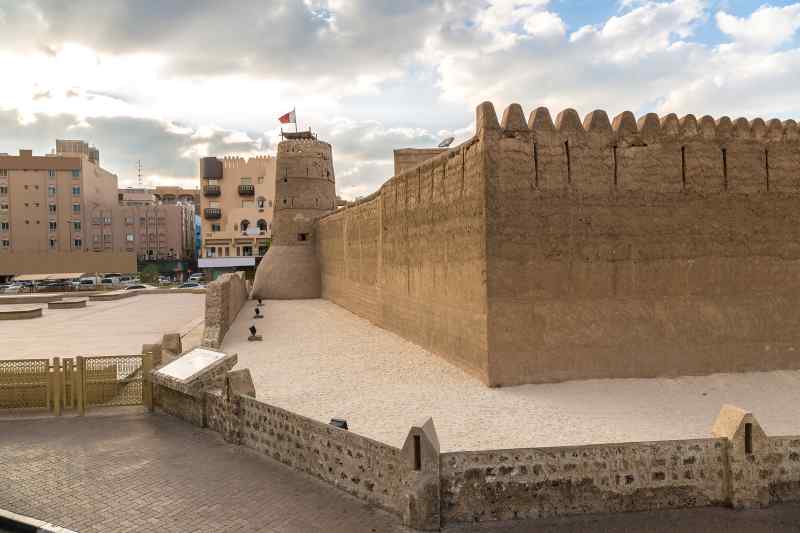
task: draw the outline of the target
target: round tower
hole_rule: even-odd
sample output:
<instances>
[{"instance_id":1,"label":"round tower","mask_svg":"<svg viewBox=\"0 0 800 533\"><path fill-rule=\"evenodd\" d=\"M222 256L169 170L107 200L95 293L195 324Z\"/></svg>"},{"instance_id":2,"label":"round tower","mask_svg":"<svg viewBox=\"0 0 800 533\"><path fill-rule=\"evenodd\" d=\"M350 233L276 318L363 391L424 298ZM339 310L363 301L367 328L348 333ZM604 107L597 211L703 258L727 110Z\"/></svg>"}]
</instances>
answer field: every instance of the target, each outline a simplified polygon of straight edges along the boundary
<instances>
[{"instance_id":1,"label":"round tower","mask_svg":"<svg viewBox=\"0 0 800 533\"><path fill-rule=\"evenodd\" d=\"M310 131L293 133L283 133L284 139L278 146L276 161L276 180L272 240L270 247L257 269L252 298L287 299L320 298L321 294L321 276L316 250L315 220L335 209L335 181L330 144L318 140Z\"/></svg>"}]
</instances>

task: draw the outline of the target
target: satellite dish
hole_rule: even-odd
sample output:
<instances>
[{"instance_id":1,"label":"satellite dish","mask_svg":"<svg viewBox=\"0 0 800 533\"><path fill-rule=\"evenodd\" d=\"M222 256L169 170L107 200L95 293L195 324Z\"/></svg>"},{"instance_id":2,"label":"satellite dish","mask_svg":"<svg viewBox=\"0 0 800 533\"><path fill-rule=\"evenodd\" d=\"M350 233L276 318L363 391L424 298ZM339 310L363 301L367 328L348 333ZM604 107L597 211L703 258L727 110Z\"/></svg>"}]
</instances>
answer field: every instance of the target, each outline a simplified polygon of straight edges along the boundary
<instances>
[{"instance_id":1,"label":"satellite dish","mask_svg":"<svg viewBox=\"0 0 800 533\"><path fill-rule=\"evenodd\" d=\"M448 137L439 143L438 147L441 148L446 148L450 146L453 143L455 139L454 137Z\"/></svg>"}]
</instances>

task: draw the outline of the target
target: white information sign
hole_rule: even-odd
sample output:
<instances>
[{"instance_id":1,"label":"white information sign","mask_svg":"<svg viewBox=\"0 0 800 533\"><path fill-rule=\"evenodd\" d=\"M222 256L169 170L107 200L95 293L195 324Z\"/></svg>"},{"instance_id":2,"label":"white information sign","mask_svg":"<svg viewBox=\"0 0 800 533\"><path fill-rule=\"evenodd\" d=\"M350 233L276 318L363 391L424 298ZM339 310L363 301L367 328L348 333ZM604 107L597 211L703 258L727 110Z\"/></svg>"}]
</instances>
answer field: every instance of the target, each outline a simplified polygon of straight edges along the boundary
<instances>
[{"instance_id":1,"label":"white information sign","mask_svg":"<svg viewBox=\"0 0 800 533\"><path fill-rule=\"evenodd\" d=\"M189 380L197 374L210 366L226 357L225 353L212 350L205 348L196 348L158 370L158 373L184 382Z\"/></svg>"}]
</instances>

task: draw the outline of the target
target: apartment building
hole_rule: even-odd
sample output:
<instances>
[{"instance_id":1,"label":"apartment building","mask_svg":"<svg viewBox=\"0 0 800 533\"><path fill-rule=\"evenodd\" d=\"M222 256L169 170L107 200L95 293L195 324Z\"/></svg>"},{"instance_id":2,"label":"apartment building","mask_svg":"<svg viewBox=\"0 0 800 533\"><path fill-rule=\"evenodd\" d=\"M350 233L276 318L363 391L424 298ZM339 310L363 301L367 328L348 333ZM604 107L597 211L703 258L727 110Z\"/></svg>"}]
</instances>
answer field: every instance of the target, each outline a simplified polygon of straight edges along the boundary
<instances>
[{"instance_id":1,"label":"apartment building","mask_svg":"<svg viewBox=\"0 0 800 533\"><path fill-rule=\"evenodd\" d=\"M139 264L150 262L161 263L157 265L161 273L185 273L191 268L195 257L194 242L194 224L195 208L190 194L187 199L176 199L174 203L166 203L153 189L130 188L118 190L119 204L114 211L114 240L122 242L126 251L136 253Z\"/></svg>"},{"instance_id":2,"label":"apartment building","mask_svg":"<svg viewBox=\"0 0 800 533\"><path fill-rule=\"evenodd\" d=\"M254 269L267 250L271 236L275 190L275 158L267 156L259 156L254 158L228 157L221 159L212 156L200 160L202 235L203 243L198 265L214 277L225 271Z\"/></svg>"},{"instance_id":3,"label":"apartment building","mask_svg":"<svg viewBox=\"0 0 800 533\"><path fill-rule=\"evenodd\" d=\"M134 271L136 267L135 258L113 239L113 209L117 204L117 176L99 166L99 150L82 141L57 140L55 153L35 157L30 150L20 149L18 155L0 154L0 275L89 271Z\"/></svg>"}]
</instances>

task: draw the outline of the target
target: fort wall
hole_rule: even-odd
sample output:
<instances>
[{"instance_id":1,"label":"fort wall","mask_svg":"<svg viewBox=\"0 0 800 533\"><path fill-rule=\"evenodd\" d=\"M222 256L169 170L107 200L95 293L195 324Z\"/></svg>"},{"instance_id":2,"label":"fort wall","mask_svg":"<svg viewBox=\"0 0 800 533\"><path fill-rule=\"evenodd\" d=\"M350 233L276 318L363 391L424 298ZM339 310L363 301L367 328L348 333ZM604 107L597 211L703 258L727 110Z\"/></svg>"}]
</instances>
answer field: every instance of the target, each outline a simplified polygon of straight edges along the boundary
<instances>
[{"instance_id":1,"label":"fort wall","mask_svg":"<svg viewBox=\"0 0 800 533\"><path fill-rule=\"evenodd\" d=\"M452 361L480 376L487 374L485 265L485 205L484 154L480 141L476 140L446 152L390 179L378 193L356 204L321 219L318 225L320 262L322 271L322 296L436 353L446 355Z\"/></svg>"},{"instance_id":2,"label":"fort wall","mask_svg":"<svg viewBox=\"0 0 800 533\"><path fill-rule=\"evenodd\" d=\"M721 372L800 368L800 191L800 135L796 122L646 115L638 120L628 111L610 120L605 111L592 111L582 121L575 110L565 110L553 118L545 107L534 110L527 119L519 105L510 106L499 121L490 103L479 105L473 139L389 180L373 197L319 220L323 296L475 372L490 386L593 378L669 376Z\"/></svg>"},{"instance_id":3,"label":"fort wall","mask_svg":"<svg viewBox=\"0 0 800 533\"><path fill-rule=\"evenodd\" d=\"M631 112L622 113L611 122L604 111L593 111L581 122L575 110L565 110L552 122L546 109L536 109L527 121L517 104L507 109L500 124L490 109L479 133L489 155L487 174L487 248L490 384L498 385L608 377L647 377L800 367L798 352L800 315L796 310L800 288L800 197L796 182L800 172L800 147L788 123L722 119L647 115L637 122Z\"/></svg>"}]
</instances>

